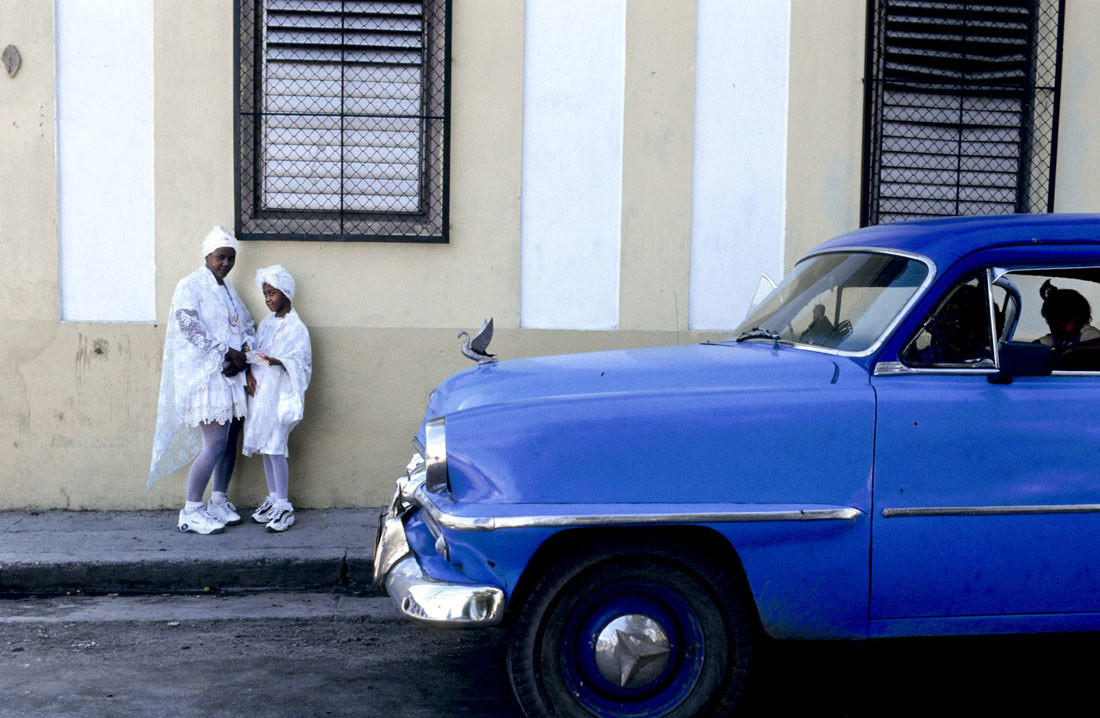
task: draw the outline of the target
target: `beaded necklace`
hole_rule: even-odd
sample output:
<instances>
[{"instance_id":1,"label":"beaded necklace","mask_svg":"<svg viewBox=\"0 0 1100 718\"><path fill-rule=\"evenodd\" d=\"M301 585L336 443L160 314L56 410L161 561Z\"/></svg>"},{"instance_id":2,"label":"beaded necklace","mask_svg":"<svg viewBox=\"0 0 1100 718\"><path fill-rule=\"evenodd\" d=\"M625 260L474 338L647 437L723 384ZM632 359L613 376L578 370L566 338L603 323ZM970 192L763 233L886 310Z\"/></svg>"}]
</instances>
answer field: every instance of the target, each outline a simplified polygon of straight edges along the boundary
<instances>
[{"instance_id":1,"label":"beaded necklace","mask_svg":"<svg viewBox=\"0 0 1100 718\"><path fill-rule=\"evenodd\" d=\"M229 292L228 288L224 285L221 285L225 291L225 298L222 298L226 305L228 323L230 333L234 335L240 335L240 321L239 311Z\"/></svg>"}]
</instances>

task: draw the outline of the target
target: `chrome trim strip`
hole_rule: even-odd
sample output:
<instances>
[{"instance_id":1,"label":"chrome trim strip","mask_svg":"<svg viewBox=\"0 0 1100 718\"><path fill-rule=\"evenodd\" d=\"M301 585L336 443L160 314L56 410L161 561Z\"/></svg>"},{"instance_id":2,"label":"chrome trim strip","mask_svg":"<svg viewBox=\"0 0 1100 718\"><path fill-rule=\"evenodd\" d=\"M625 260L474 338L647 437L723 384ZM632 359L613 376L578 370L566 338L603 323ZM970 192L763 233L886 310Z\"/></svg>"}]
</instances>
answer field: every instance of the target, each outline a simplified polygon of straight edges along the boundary
<instances>
[{"instance_id":1,"label":"chrome trim strip","mask_svg":"<svg viewBox=\"0 0 1100 718\"><path fill-rule=\"evenodd\" d=\"M991 367L976 368L967 368L962 366L938 368L909 366L898 362L878 362L872 374L876 376L898 376L904 374L939 374L982 375L997 374L998 370ZM1056 369L1050 376L1100 376L1100 371L1078 372L1070 372L1065 369ZM1045 379L1045 376L1028 377L1023 376L1015 378L1027 379L1025 378Z\"/></svg>"},{"instance_id":2,"label":"chrome trim strip","mask_svg":"<svg viewBox=\"0 0 1100 718\"><path fill-rule=\"evenodd\" d=\"M972 375L979 376L996 374L998 370L992 367L945 367L941 368L921 367L910 367L900 362L879 362L873 371L873 376L923 375Z\"/></svg>"},{"instance_id":3,"label":"chrome trim strip","mask_svg":"<svg viewBox=\"0 0 1100 718\"><path fill-rule=\"evenodd\" d=\"M675 512L659 513L539 516L491 517L462 517L447 513L438 507L429 497L422 486L417 486L414 493L414 500L442 527L453 530L489 531L518 528L596 526L630 524L717 523L780 521L854 520L864 513L854 507L777 511L713 512L679 513Z\"/></svg>"},{"instance_id":4,"label":"chrome trim strip","mask_svg":"<svg viewBox=\"0 0 1100 718\"><path fill-rule=\"evenodd\" d=\"M435 540L435 548L437 553L446 561L450 562L450 550L448 542L439 525L437 524L430 511L427 511L422 513L422 519L425 525Z\"/></svg>"},{"instance_id":5,"label":"chrome trim strip","mask_svg":"<svg viewBox=\"0 0 1100 718\"><path fill-rule=\"evenodd\" d=\"M919 368L909 367L900 362L879 362L873 371L874 376L916 375L920 374L929 375L991 375L996 374L998 370L991 368ZM1095 377L1100 376L1100 371L1080 371L1056 370L1051 372L1050 377ZM1017 377L1017 379L1024 378L1040 378L1044 379L1049 377Z\"/></svg>"},{"instance_id":6,"label":"chrome trim strip","mask_svg":"<svg viewBox=\"0 0 1100 718\"><path fill-rule=\"evenodd\" d=\"M901 517L946 516L982 516L1005 515L1050 514L1100 513L1100 504L1072 504L1070 505L1036 505L990 506L935 507L886 508L880 513L884 518Z\"/></svg>"},{"instance_id":7,"label":"chrome trim strip","mask_svg":"<svg viewBox=\"0 0 1100 718\"><path fill-rule=\"evenodd\" d=\"M909 374L917 373L914 369L900 362L894 361L882 362L877 363L873 371L873 376L883 376Z\"/></svg>"},{"instance_id":8,"label":"chrome trim strip","mask_svg":"<svg viewBox=\"0 0 1100 718\"><path fill-rule=\"evenodd\" d=\"M1000 360L999 353L1000 337L996 330L996 315L994 310L992 269L990 268L985 271L986 279L985 289L991 341L993 352L993 361L995 367L1000 368Z\"/></svg>"}]
</instances>

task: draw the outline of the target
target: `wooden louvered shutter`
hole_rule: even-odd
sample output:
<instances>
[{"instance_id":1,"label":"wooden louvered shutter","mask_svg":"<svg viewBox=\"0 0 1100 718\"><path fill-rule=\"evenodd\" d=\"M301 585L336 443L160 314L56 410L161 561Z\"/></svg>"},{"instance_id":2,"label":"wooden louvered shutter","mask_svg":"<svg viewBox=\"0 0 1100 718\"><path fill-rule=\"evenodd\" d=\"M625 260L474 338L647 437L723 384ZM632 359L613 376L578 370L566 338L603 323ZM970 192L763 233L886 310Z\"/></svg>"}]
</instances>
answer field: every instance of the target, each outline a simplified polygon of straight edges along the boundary
<instances>
[{"instance_id":1,"label":"wooden louvered shutter","mask_svg":"<svg viewBox=\"0 0 1100 718\"><path fill-rule=\"evenodd\" d=\"M371 2L347 0L263 0L262 64L263 116L259 150L262 163L261 209L388 213L423 212L425 25L423 2Z\"/></svg>"},{"instance_id":2,"label":"wooden louvered shutter","mask_svg":"<svg viewBox=\"0 0 1100 718\"><path fill-rule=\"evenodd\" d=\"M871 80L873 137L868 168L870 187L865 189L866 223L881 223L932 216L995 214L1047 210L1053 155L1053 118L1056 113L1056 76L1053 48L1058 42L1059 3L1045 0L877 0L874 19L875 49ZM1050 82L1040 82L1040 75L1049 75Z\"/></svg>"}]
</instances>

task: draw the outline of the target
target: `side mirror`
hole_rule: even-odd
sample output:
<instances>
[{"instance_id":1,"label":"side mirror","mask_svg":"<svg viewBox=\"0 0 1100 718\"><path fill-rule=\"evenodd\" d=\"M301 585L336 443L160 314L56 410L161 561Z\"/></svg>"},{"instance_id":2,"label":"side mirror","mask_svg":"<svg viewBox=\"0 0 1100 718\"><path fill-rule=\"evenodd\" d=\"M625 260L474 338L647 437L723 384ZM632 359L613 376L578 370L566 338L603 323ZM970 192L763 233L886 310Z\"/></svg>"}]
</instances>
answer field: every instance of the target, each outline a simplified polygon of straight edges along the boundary
<instances>
[{"instance_id":1,"label":"side mirror","mask_svg":"<svg viewBox=\"0 0 1100 718\"><path fill-rule=\"evenodd\" d=\"M1000 349L999 354L1000 366L998 372L989 376L989 382L999 384L1008 384L1016 377L1030 377L1049 376L1052 371L1053 352L1051 348L1039 343L1013 342L1007 342Z\"/></svg>"}]
</instances>

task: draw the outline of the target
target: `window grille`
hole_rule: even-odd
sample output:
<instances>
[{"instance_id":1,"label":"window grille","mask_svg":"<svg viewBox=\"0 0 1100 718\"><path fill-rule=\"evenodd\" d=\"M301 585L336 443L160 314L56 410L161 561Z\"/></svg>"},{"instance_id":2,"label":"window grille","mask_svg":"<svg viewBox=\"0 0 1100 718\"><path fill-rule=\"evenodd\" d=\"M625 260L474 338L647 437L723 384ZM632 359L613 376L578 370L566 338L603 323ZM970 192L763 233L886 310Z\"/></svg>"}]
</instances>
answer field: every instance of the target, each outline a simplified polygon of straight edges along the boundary
<instances>
[{"instance_id":1,"label":"window grille","mask_svg":"<svg viewBox=\"0 0 1100 718\"><path fill-rule=\"evenodd\" d=\"M238 186L238 235L243 239L277 239L447 241L447 213L449 0L400 1L328 0L238 0L239 66L237 132Z\"/></svg>"},{"instance_id":2,"label":"window grille","mask_svg":"<svg viewBox=\"0 0 1100 718\"><path fill-rule=\"evenodd\" d=\"M861 221L865 225L936 216L1046 212L1053 209L1064 0L869 0L864 164Z\"/></svg>"}]
</instances>

